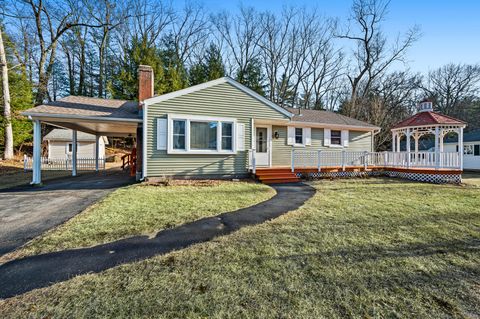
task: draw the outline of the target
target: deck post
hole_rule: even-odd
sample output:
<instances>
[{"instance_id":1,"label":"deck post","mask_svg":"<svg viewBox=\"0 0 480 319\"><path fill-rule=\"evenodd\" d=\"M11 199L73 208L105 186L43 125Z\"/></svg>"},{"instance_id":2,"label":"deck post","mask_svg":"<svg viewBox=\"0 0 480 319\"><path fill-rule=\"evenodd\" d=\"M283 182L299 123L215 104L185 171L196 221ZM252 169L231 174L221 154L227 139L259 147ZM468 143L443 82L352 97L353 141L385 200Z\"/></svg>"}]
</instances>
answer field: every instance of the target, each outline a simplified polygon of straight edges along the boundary
<instances>
[{"instance_id":1,"label":"deck post","mask_svg":"<svg viewBox=\"0 0 480 319\"><path fill-rule=\"evenodd\" d=\"M383 157L384 167L388 166L387 165L387 161L388 153L387 151L384 151Z\"/></svg>"},{"instance_id":2,"label":"deck post","mask_svg":"<svg viewBox=\"0 0 480 319\"><path fill-rule=\"evenodd\" d=\"M321 150L318 150L317 153L317 169L319 173L321 170Z\"/></svg>"},{"instance_id":3,"label":"deck post","mask_svg":"<svg viewBox=\"0 0 480 319\"><path fill-rule=\"evenodd\" d=\"M256 174L256 149L252 149L252 170L253 174Z\"/></svg>"},{"instance_id":4,"label":"deck post","mask_svg":"<svg viewBox=\"0 0 480 319\"><path fill-rule=\"evenodd\" d=\"M368 165L368 151L364 151L364 169L366 172Z\"/></svg>"},{"instance_id":5,"label":"deck post","mask_svg":"<svg viewBox=\"0 0 480 319\"><path fill-rule=\"evenodd\" d=\"M41 124L40 120L33 120L33 152L32 175L32 180L31 184L36 185L41 184Z\"/></svg>"},{"instance_id":6,"label":"deck post","mask_svg":"<svg viewBox=\"0 0 480 319\"><path fill-rule=\"evenodd\" d=\"M292 148L291 155L291 170L292 174L294 172L295 164L294 162L295 154L294 155L295 150L296 149Z\"/></svg>"},{"instance_id":7,"label":"deck post","mask_svg":"<svg viewBox=\"0 0 480 319\"><path fill-rule=\"evenodd\" d=\"M72 176L77 176L77 130L72 130Z\"/></svg>"},{"instance_id":8,"label":"deck post","mask_svg":"<svg viewBox=\"0 0 480 319\"><path fill-rule=\"evenodd\" d=\"M346 162L345 164L346 157L345 159L346 151L344 150L342 150L342 171L345 171Z\"/></svg>"},{"instance_id":9,"label":"deck post","mask_svg":"<svg viewBox=\"0 0 480 319\"><path fill-rule=\"evenodd\" d=\"M99 151L100 137L101 136L97 135L95 137L95 171L98 172L99 170Z\"/></svg>"}]
</instances>

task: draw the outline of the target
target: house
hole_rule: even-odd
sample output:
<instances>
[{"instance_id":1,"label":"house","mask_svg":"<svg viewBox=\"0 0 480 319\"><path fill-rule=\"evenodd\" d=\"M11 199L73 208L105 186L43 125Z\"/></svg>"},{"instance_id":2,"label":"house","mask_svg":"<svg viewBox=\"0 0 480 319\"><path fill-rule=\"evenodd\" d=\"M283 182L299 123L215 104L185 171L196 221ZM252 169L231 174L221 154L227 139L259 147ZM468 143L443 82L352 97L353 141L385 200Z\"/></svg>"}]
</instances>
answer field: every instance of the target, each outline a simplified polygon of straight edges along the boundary
<instances>
[{"instance_id":1,"label":"house","mask_svg":"<svg viewBox=\"0 0 480 319\"><path fill-rule=\"evenodd\" d=\"M463 145L464 143L463 152L463 161L464 169L469 170L480 170L480 130L466 133L463 134ZM458 151L457 136L447 139L445 143L445 150L451 152Z\"/></svg>"},{"instance_id":2,"label":"house","mask_svg":"<svg viewBox=\"0 0 480 319\"><path fill-rule=\"evenodd\" d=\"M34 121L34 155L41 132L40 124L44 123L87 133L114 137L131 136L136 138L136 172L138 179L168 176L183 178L227 178L248 176L252 169L282 167L289 169L292 164L292 150L316 152L320 150L329 151L372 152L374 136L379 127L329 111L303 110L281 107L232 79L226 77L156 97L153 92L153 72L150 66L140 66L138 75L139 83L139 102L71 96L27 110L23 113ZM33 183L41 182L41 166L34 167Z\"/></svg>"},{"instance_id":3,"label":"house","mask_svg":"<svg viewBox=\"0 0 480 319\"><path fill-rule=\"evenodd\" d=\"M136 139L136 147L131 156L131 172L138 180L169 176L177 178L240 178L254 174L264 182L298 181L300 176L324 177L368 175L381 173L396 174L395 176L438 182L457 182L461 180L463 157L461 152L443 152L443 137L450 132L461 133L465 126L464 122L433 112L429 103L419 113L395 126L391 133L395 141L393 152L374 152L374 136L381 128L370 124L329 111L309 110L281 107L229 77L225 77L159 96L154 95L153 69L148 66L140 66L138 71L139 89L138 102L131 101L71 96L27 110L22 114L30 117L34 124L33 185L41 182L40 144L42 123L88 133L113 137L130 136ZM418 145L419 137L429 134L435 136L435 152L419 152ZM414 151L400 152L400 140L413 138L416 142ZM76 153L72 152L72 175L76 175ZM77 134L73 134L72 144L77 140ZM457 145L463 146L461 139Z\"/></svg>"},{"instance_id":4,"label":"house","mask_svg":"<svg viewBox=\"0 0 480 319\"><path fill-rule=\"evenodd\" d=\"M63 159L67 157L71 157L73 149L72 138L72 130L59 128L53 130L43 137L43 141L47 142L48 152L48 159ZM78 132L77 137L77 156L80 158L88 158L90 159L95 158L96 136L95 135L83 132ZM108 140L106 136L100 136L99 141L99 158L105 158L105 145L108 145Z\"/></svg>"}]
</instances>

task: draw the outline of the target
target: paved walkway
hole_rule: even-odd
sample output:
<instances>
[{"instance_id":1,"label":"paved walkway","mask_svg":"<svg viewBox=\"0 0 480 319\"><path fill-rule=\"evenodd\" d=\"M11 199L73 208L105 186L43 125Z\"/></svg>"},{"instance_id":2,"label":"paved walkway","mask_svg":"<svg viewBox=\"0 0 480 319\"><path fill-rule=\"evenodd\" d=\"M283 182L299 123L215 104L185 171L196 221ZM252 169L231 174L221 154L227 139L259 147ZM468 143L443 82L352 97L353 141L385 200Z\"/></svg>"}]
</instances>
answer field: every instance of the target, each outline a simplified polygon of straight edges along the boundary
<instances>
[{"instance_id":1,"label":"paved walkway","mask_svg":"<svg viewBox=\"0 0 480 319\"><path fill-rule=\"evenodd\" d=\"M142 260L156 255L163 254L176 250L182 249L196 243L206 242L218 236L229 234L245 226L256 225L277 217L299 207L308 199L314 195L316 189L303 183L296 184L284 184L270 185L276 190L277 194L269 200L250 207L212 217L206 218L171 229L160 231L153 239L146 236L138 236L88 248L70 250L34 256L12 261L0 266L0 298L7 298L58 282L67 280L73 276L93 272L99 272L121 264Z\"/></svg>"},{"instance_id":2,"label":"paved walkway","mask_svg":"<svg viewBox=\"0 0 480 319\"><path fill-rule=\"evenodd\" d=\"M82 211L87 207L110 192L133 181L125 172L117 171L105 171L107 172L87 174L76 177L68 177L47 181L43 187L24 186L0 191L0 256L15 249L40 234L62 223Z\"/></svg>"}]
</instances>

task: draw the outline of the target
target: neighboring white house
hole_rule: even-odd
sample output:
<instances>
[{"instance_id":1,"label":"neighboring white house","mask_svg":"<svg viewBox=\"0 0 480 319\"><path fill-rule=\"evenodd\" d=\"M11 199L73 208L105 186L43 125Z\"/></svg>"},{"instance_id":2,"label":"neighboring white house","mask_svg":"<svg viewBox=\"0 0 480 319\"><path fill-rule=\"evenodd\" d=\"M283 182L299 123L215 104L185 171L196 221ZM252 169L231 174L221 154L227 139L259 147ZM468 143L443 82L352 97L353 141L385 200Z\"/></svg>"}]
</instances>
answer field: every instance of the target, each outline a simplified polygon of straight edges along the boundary
<instances>
[{"instance_id":1,"label":"neighboring white house","mask_svg":"<svg viewBox=\"0 0 480 319\"><path fill-rule=\"evenodd\" d=\"M480 130L472 132L468 133L464 133L463 140L464 138L464 169L469 170L480 170ZM457 137L451 139L447 139L445 143L445 151L449 152L453 152L457 151Z\"/></svg>"},{"instance_id":2,"label":"neighboring white house","mask_svg":"<svg viewBox=\"0 0 480 319\"><path fill-rule=\"evenodd\" d=\"M48 159L61 159L72 156L72 130L64 129L54 129L42 139L48 143ZM77 158L95 158L95 135L90 134L78 131L77 136ZM102 135L99 140L99 158L105 158L105 145L108 145L108 138Z\"/></svg>"}]
</instances>

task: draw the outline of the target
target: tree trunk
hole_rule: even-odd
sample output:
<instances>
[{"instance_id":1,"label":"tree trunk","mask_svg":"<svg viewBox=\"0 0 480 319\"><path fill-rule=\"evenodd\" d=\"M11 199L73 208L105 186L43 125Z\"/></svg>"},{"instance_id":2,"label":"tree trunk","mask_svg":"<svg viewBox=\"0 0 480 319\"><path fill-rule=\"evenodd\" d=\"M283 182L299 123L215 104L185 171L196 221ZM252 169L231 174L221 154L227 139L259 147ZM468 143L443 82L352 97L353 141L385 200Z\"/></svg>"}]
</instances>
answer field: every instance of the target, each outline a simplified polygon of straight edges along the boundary
<instances>
[{"instance_id":1,"label":"tree trunk","mask_svg":"<svg viewBox=\"0 0 480 319\"><path fill-rule=\"evenodd\" d=\"M0 27L0 63L2 78L2 86L4 103L4 130L5 148L3 158L6 159L13 159L13 133L11 119L11 112L10 97L8 75L8 69L5 50L3 42L2 31Z\"/></svg>"}]
</instances>

